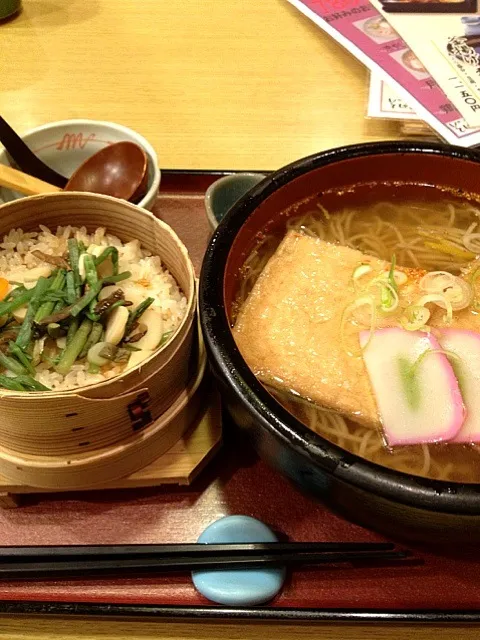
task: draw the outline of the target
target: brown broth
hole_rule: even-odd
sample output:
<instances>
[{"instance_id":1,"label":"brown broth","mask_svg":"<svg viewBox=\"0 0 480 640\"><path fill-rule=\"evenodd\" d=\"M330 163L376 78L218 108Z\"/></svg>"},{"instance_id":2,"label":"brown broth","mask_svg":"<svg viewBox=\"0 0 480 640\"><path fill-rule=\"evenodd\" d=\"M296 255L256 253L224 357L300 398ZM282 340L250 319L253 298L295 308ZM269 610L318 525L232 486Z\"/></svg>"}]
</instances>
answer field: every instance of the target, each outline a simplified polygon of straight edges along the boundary
<instances>
[{"instance_id":1,"label":"brown broth","mask_svg":"<svg viewBox=\"0 0 480 640\"><path fill-rule=\"evenodd\" d=\"M449 199L426 203L421 201L403 202L399 193L389 202L373 203L357 208L349 206L326 212L321 201L310 202L309 207L300 209L301 216L285 217L283 229L276 227L274 232L262 236L244 263L238 279L238 288L232 314L233 320L253 287L262 270L284 236L286 227L299 229L328 241L345 245L390 261L394 252L399 265L423 268L427 270L446 270L456 274L480 253L480 233L478 240L478 251L466 249L461 238L469 229L471 234L479 231L470 227L480 221L480 206L465 200ZM273 391L274 397L304 424L326 439L363 458L389 468L423 477L469 483L480 482L480 444L457 444L415 445L390 448L386 446L381 432L366 428L303 401L299 402ZM435 248L440 242L442 250Z\"/></svg>"}]
</instances>

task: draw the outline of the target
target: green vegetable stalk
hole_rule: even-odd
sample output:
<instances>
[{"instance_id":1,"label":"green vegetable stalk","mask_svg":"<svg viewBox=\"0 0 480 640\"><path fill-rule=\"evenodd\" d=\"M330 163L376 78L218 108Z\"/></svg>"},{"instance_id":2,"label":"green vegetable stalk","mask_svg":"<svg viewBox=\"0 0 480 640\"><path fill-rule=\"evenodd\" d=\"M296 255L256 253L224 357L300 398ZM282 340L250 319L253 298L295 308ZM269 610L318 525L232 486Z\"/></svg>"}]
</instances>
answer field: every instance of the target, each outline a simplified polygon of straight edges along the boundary
<instances>
[{"instance_id":1,"label":"green vegetable stalk","mask_svg":"<svg viewBox=\"0 0 480 640\"><path fill-rule=\"evenodd\" d=\"M58 363L56 366L56 371L64 376L68 373L84 347L87 341L93 325L92 321L87 318L82 321L80 326L70 342L67 346Z\"/></svg>"},{"instance_id":2,"label":"green vegetable stalk","mask_svg":"<svg viewBox=\"0 0 480 640\"><path fill-rule=\"evenodd\" d=\"M40 277L37 284L33 290L33 294L29 303L26 314L17 338L15 342L21 349L25 349L30 343L32 332L32 328L34 317L41 303L43 295L46 293L51 283L50 279Z\"/></svg>"},{"instance_id":3,"label":"green vegetable stalk","mask_svg":"<svg viewBox=\"0 0 480 640\"><path fill-rule=\"evenodd\" d=\"M75 317L79 315L83 309L89 305L92 301L96 299L101 288L100 284L98 284L92 288L74 304L71 308L70 312L71 316Z\"/></svg>"},{"instance_id":4,"label":"green vegetable stalk","mask_svg":"<svg viewBox=\"0 0 480 640\"><path fill-rule=\"evenodd\" d=\"M35 323L39 323L43 318L50 315L53 311L56 304L55 300L51 301L43 302L35 313L34 320ZM55 276L48 290L47 295L53 293L61 292L64 288L66 272L60 269Z\"/></svg>"},{"instance_id":5,"label":"green vegetable stalk","mask_svg":"<svg viewBox=\"0 0 480 640\"><path fill-rule=\"evenodd\" d=\"M128 320L126 326L124 335L128 336L131 331L134 324L146 310L154 301L154 298L148 297L140 304L138 306L135 310L130 312Z\"/></svg>"},{"instance_id":6,"label":"green vegetable stalk","mask_svg":"<svg viewBox=\"0 0 480 640\"><path fill-rule=\"evenodd\" d=\"M35 289L24 290L21 294L15 296L11 299L7 301L2 301L0 304L0 315L5 315L11 313L20 307L24 305L30 301L34 294Z\"/></svg>"},{"instance_id":7,"label":"green vegetable stalk","mask_svg":"<svg viewBox=\"0 0 480 640\"><path fill-rule=\"evenodd\" d=\"M15 378L9 377L4 375L0 375L0 387L2 387L9 390L18 391L24 392L26 390L22 384Z\"/></svg>"},{"instance_id":8,"label":"green vegetable stalk","mask_svg":"<svg viewBox=\"0 0 480 640\"><path fill-rule=\"evenodd\" d=\"M79 264L80 250L79 245L76 239L72 238L68 240L68 244L69 262L74 276L74 280L76 297L80 295L81 289L80 291L81 280L79 270Z\"/></svg>"},{"instance_id":9,"label":"green vegetable stalk","mask_svg":"<svg viewBox=\"0 0 480 640\"><path fill-rule=\"evenodd\" d=\"M103 325L97 322L94 322L88 339L79 355L79 359L85 358L90 348L99 342L102 336L103 330Z\"/></svg>"},{"instance_id":10,"label":"green vegetable stalk","mask_svg":"<svg viewBox=\"0 0 480 640\"><path fill-rule=\"evenodd\" d=\"M26 373L25 367L16 360L6 355L0 351L0 366L8 370L17 375Z\"/></svg>"},{"instance_id":11,"label":"green vegetable stalk","mask_svg":"<svg viewBox=\"0 0 480 640\"><path fill-rule=\"evenodd\" d=\"M118 265L119 257L117 248L109 246L105 249L100 256L96 258L95 263L97 267L109 257L111 257L113 268L113 274L114 276L118 274Z\"/></svg>"},{"instance_id":12,"label":"green vegetable stalk","mask_svg":"<svg viewBox=\"0 0 480 640\"><path fill-rule=\"evenodd\" d=\"M13 342L11 340L9 343L9 349L13 356L15 356L20 363L28 373L35 376L35 369L28 357L20 347Z\"/></svg>"},{"instance_id":13,"label":"green vegetable stalk","mask_svg":"<svg viewBox=\"0 0 480 640\"><path fill-rule=\"evenodd\" d=\"M75 276L73 271L68 271L66 277L67 301L69 305L73 305L77 297L76 291Z\"/></svg>"}]
</instances>

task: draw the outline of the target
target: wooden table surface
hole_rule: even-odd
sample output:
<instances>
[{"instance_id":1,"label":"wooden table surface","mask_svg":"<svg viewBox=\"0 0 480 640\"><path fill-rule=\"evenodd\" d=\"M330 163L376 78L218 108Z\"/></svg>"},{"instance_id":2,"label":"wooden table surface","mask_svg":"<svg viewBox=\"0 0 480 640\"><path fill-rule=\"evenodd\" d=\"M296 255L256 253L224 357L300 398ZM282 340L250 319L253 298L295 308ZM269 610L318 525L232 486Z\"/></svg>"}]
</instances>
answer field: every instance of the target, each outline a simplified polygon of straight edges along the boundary
<instances>
[{"instance_id":1,"label":"wooden table surface","mask_svg":"<svg viewBox=\"0 0 480 640\"><path fill-rule=\"evenodd\" d=\"M14 20L0 25L0 86L2 115L21 132L52 120L75 118L107 119L132 127L148 138L157 150L162 168L229 169L272 169L312 152L338 145L399 137L396 124L365 120L367 76L365 69L284 0L24 0L24 12ZM279 640L311 638L353 640L361 637L376 640L406 638L443 640L461 634L464 640L478 637L478 629L461 627L362 625L280 625L181 623L71 619L1 617L0 638L111 639L189 638L193 640L238 638L244 640L275 637Z\"/></svg>"},{"instance_id":2,"label":"wooden table surface","mask_svg":"<svg viewBox=\"0 0 480 640\"><path fill-rule=\"evenodd\" d=\"M1 114L22 132L49 121L73 118L106 119L127 125L143 134L156 148L162 168L194 168L271 169L318 150L344 144L398 137L396 124L365 119L367 72L357 61L284 0L23 0L24 14L6 24L0 24Z\"/></svg>"}]
</instances>

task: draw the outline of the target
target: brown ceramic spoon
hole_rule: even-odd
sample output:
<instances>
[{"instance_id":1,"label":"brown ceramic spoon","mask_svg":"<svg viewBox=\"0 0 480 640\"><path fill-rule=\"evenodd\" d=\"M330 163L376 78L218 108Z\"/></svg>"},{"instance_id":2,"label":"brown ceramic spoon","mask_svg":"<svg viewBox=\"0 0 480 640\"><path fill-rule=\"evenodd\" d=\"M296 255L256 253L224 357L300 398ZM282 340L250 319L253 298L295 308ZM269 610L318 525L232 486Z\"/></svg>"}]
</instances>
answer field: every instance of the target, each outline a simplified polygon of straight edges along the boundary
<instances>
[{"instance_id":1,"label":"brown ceramic spoon","mask_svg":"<svg viewBox=\"0 0 480 640\"><path fill-rule=\"evenodd\" d=\"M76 191L88 191L112 196L134 202L138 202L145 195L148 186L147 157L142 148L132 142L119 142L106 147L89 158L76 170L66 185L65 190ZM28 195L56 192L63 190L6 165L0 165L0 186L7 187Z\"/></svg>"},{"instance_id":2,"label":"brown ceramic spoon","mask_svg":"<svg viewBox=\"0 0 480 640\"><path fill-rule=\"evenodd\" d=\"M146 194L148 179L148 161L145 151L139 146L132 142L125 141L112 144L104 148L86 160L71 176L65 188L68 191L85 191L112 196L129 201L137 202Z\"/></svg>"}]
</instances>

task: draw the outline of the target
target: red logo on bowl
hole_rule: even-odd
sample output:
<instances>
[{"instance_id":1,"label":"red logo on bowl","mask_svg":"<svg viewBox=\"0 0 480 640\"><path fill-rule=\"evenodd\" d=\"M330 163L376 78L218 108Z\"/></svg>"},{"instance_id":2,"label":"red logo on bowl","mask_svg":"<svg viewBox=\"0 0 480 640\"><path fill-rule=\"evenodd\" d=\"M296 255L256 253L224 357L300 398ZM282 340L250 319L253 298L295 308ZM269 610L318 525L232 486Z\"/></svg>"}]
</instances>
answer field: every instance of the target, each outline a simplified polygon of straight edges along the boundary
<instances>
[{"instance_id":1,"label":"red logo on bowl","mask_svg":"<svg viewBox=\"0 0 480 640\"><path fill-rule=\"evenodd\" d=\"M92 133L87 136L84 136L83 133L66 133L60 141L56 144L56 149L60 151L67 150L83 149L89 142L95 140L95 135L96 134Z\"/></svg>"}]
</instances>

